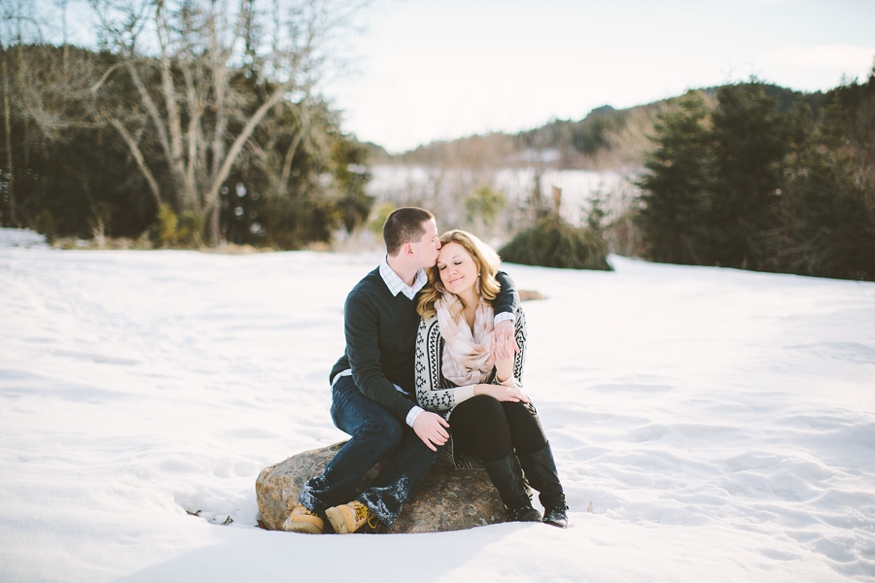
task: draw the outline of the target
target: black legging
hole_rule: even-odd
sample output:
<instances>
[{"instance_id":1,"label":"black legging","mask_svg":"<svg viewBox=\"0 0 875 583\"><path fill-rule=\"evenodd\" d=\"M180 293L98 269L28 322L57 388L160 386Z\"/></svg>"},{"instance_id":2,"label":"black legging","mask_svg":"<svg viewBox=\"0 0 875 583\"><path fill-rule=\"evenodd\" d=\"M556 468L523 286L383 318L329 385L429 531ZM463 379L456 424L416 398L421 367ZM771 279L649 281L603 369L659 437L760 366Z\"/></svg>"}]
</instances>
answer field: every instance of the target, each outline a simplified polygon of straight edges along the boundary
<instances>
[{"instance_id":1,"label":"black legging","mask_svg":"<svg viewBox=\"0 0 875 583\"><path fill-rule=\"evenodd\" d=\"M454 408L449 420L455 450L474 454L484 461L494 461L502 458L515 449L518 454L534 453L546 445L547 440L534 407L521 402L501 402L490 396L480 395L464 401Z\"/></svg>"}]
</instances>

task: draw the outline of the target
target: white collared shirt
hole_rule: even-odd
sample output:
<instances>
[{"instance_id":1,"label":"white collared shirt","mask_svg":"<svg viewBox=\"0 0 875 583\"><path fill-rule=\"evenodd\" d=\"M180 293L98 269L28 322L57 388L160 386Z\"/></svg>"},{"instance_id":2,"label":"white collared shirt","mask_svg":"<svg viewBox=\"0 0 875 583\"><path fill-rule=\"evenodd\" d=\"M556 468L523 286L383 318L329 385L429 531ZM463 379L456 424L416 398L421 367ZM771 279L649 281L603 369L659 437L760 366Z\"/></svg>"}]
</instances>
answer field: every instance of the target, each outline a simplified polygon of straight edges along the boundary
<instances>
[{"instance_id":1,"label":"white collared shirt","mask_svg":"<svg viewBox=\"0 0 875 583\"><path fill-rule=\"evenodd\" d=\"M424 269L420 268L416 273L412 286L408 286L389 265L387 260L387 256L385 256L379 267L379 272L381 277L394 297L399 293L403 293L408 299L413 300L415 296L427 283L427 276Z\"/></svg>"}]
</instances>

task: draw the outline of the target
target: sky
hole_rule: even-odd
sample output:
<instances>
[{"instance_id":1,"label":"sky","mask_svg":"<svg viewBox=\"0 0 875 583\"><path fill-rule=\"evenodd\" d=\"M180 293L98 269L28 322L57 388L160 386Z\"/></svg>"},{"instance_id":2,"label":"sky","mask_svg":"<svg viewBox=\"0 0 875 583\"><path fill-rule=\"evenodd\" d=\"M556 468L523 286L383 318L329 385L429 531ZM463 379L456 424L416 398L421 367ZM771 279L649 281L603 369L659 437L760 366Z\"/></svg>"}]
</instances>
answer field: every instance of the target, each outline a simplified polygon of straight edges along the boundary
<instances>
[{"instance_id":1,"label":"sky","mask_svg":"<svg viewBox=\"0 0 875 583\"><path fill-rule=\"evenodd\" d=\"M745 80L754 75L765 81L805 91L827 90L846 80L867 80L875 55L875 2L867 0L810 1L806 0L636 1L601 2L562 0L527 2L512 0L385 0L369 8L365 28L354 40L354 72L330 79L324 90L344 112L344 129L397 153L431 141L494 131L514 132L539 126L554 118L581 119L593 108L608 104L618 109L682 94L687 89Z\"/></svg>"},{"instance_id":2,"label":"sky","mask_svg":"<svg viewBox=\"0 0 875 583\"><path fill-rule=\"evenodd\" d=\"M867 80L875 55L875 0L716 0L618 0L611 2L584 0L350 0L364 3L349 27L336 32L341 42L327 45L346 66L330 69L319 89L343 112L343 130L398 153L432 141L494 131L515 132L540 126L552 119L582 119L594 108L606 105L624 108L676 96L690 89L746 80L754 75L765 81L804 91L827 90L852 79ZM43 15L59 15L65 5L71 41L78 44L95 45L94 14L86 0L35 0ZM266 14L272 0L256 0ZM346 0L323 0L330 5L350 5ZM59 36L59 16L54 25ZM237 0L228 0L229 11Z\"/></svg>"}]
</instances>

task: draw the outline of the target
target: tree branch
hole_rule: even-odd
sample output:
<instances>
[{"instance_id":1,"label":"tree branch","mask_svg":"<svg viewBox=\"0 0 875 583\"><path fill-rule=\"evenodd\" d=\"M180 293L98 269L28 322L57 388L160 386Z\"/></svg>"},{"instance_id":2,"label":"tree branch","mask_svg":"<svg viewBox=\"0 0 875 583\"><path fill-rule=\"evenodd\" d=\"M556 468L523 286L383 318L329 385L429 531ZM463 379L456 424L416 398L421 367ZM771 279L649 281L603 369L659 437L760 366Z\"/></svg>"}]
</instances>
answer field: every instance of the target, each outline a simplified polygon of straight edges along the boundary
<instances>
[{"instance_id":1,"label":"tree branch","mask_svg":"<svg viewBox=\"0 0 875 583\"><path fill-rule=\"evenodd\" d=\"M159 208L163 205L158 184L148 167L137 143L118 119L110 116L109 121L119 132L122 137L127 144L131 153L147 182Z\"/></svg>"}]
</instances>

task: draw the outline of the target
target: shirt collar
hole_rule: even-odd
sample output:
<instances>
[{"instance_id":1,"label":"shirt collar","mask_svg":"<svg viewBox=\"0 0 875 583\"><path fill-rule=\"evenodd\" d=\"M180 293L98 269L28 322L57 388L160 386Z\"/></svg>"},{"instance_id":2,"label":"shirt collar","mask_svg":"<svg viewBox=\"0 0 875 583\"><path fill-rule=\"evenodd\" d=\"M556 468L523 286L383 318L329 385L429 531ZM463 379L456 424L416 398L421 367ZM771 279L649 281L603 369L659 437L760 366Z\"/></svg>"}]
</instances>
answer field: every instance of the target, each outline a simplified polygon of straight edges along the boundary
<instances>
[{"instance_id":1,"label":"shirt collar","mask_svg":"<svg viewBox=\"0 0 875 583\"><path fill-rule=\"evenodd\" d=\"M404 294L408 299L413 300L416 294L424 287L427 282L427 276L424 269L420 268L417 272L412 286L408 286L392 269L389 265L385 256L379 267L379 273L393 296L397 296L399 292Z\"/></svg>"}]
</instances>

